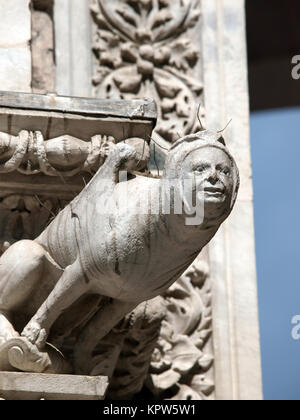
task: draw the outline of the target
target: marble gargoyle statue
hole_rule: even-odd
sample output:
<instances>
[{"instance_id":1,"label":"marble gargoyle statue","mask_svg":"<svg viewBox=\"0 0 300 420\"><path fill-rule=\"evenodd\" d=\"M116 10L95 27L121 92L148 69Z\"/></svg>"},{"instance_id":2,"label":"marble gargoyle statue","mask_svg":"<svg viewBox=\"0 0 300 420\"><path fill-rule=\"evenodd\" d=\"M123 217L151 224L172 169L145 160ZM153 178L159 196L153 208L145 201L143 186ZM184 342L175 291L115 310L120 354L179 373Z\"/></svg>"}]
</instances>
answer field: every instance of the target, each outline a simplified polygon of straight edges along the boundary
<instances>
[{"instance_id":1,"label":"marble gargoyle statue","mask_svg":"<svg viewBox=\"0 0 300 420\"><path fill-rule=\"evenodd\" d=\"M110 153L106 161L83 191L59 214L38 238L33 241L23 240L12 245L0 258L0 371L5 369L38 372L72 372L78 374L90 374L92 355L97 343L122 320L124 316L141 303L163 293L179 278L192 263L202 249L214 236L233 208L239 188L239 176L236 164L226 147L222 135L213 131L204 130L183 138L173 145L168 154L162 179L135 175L122 180L119 176L120 171L130 170L136 158L135 149L121 142ZM82 327L72 350L72 370L59 351L49 343L54 335L65 336L80 326ZM190 223L194 211L187 196L191 192L193 202L202 204L203 213L198 223ZM185 204L182 212L174 210L176 195ZM171 197L169 211L163 211L161 204L167 196ZM192 192L184 187L186 179L192 182ZM149 211L140 210L146 201ZM157 211L152 211L153 203L159 204ZM170 181L173 187L170 195Z\"/></svg>"}]
</instances>

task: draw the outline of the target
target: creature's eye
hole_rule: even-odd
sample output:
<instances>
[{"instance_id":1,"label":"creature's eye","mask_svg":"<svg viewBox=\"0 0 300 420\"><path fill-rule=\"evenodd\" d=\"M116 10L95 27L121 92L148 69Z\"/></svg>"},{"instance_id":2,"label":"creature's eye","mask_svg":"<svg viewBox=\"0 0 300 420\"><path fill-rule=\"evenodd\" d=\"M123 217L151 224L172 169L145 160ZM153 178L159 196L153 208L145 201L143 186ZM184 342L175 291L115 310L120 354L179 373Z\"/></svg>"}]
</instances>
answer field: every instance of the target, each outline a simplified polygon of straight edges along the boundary
<instances>
[{"instance_id":1,"label":"creature's eye","mask_svg":"<svg viewBox=\"0 0 300 420\"><path fill-rule=\"evenodd\" d=\"M230 173L230 169L228 167L224 167L226 168L223 168L221 172L225 175L229 175Z\"/></svg>"},{"instance_id":2,"label":"creature's eye","mask_svg":"<svg viewBox=\"0 0 300 420\"><path fill-rule=\"evenodd\" d=\"M230 174L230 168L226 166L222 167L224 166L217 168L219 171L221 173L227 176L228 175Z\"/></svg>"},{"instance_id":3,"label":"creature's eye","mask_svg":"<svg viewBox=\"0 0 300 420\"><path fill-rule=\"evenodd\" d=\"M203 164L201 165L200 165L195 168L195 172L199 173L203 173L208 167L207 165Z\"/></svg>"}]
</instances>

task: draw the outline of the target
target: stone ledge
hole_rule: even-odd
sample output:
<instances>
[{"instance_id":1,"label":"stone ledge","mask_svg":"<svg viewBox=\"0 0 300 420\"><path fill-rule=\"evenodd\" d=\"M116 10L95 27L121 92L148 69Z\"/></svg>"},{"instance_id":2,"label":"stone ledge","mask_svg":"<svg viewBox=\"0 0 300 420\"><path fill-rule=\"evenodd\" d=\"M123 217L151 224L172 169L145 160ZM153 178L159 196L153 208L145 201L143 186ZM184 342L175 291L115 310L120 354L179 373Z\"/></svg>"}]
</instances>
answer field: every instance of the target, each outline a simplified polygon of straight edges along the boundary
<instances>
[{"instance_id":1,"label":"stone ledge","mask_svg":"<svg viewBox=\"0 0 300 420\"><path fill-rule=\"evenodd\" d=\"M59 375L37 374L26 373L4 372L0 372L0 398L7 400L39 400L43 399L48 400L104 400L108 386L108 378L99 376L95 377L72 375Z\"/></svg>"}]
</instances>

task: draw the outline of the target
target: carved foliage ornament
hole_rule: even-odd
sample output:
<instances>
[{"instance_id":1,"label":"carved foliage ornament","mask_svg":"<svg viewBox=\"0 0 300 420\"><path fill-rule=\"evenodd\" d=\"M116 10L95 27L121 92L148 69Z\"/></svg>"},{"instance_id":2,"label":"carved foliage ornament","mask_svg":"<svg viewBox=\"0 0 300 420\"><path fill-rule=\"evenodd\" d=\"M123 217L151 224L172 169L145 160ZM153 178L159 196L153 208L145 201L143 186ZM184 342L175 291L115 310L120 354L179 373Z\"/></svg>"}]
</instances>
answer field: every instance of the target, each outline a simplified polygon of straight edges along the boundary
<instances>
[{"instance_id":1,"label":"carved foliage ornament","mask_svg":"<svg viewBox=\"0 0 300 420\"><path fill-rule=\"evenodd\" d=\"M161 398L170 398L176 400L205 400L213 398L214 385L213 376L213 355L211 338L212 334L212 318L211 295L208 264L203 260L198 259L172 287L164 294L166 309L166 318L162 323L160 337L153 355L147 384L152 393Z\"/></svg>"},{"instance_id":2,"label":"carved foliage ornament","mask_svg":"<svg viewBox=\"0 0 300 420\"><path fill-rule=\"evenodd\" d=\"M202 89L202 85L192 77L199 59L199 52L193 45L191 40L190 31L198 22L200 14L199 0L92 0L92 11L97 27L93 49L97 59L97 72L94 78L97 96L103 98L118 98L131 99L135 97L151 97L157 101L159 122L156 132L166 140L173 143L178 137L193 132L197 127L194 109L194 102L199 102Z\"/></svg>"}]
</instances>

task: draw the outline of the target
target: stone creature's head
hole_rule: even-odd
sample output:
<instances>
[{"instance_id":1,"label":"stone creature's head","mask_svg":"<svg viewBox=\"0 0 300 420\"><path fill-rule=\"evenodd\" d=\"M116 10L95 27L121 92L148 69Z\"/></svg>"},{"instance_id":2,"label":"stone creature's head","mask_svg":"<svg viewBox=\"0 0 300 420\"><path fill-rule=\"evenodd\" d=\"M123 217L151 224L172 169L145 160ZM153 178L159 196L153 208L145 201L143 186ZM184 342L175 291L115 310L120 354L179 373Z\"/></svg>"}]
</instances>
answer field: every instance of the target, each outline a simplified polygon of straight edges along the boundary
<instances>
[{"instance_id":1,"label":"stone creature's head","mask_svg":"<svg viewBox=\"0 0 300 420\"><path fill-rule=\"evenodd\" d=\"M221 134L217 132L208 130L204 130L197 133L185 137L179 140L171 147L166 160L164 175L164 180L176 180L181 197L186 207L190 212L191 202L194 208L202 206L203 219L213 225L219 225L228 217L233 207L236 200L239 187L239 172L234 159L231 155L226 147L225 142Z\"/></svg>"}]
</instances>

